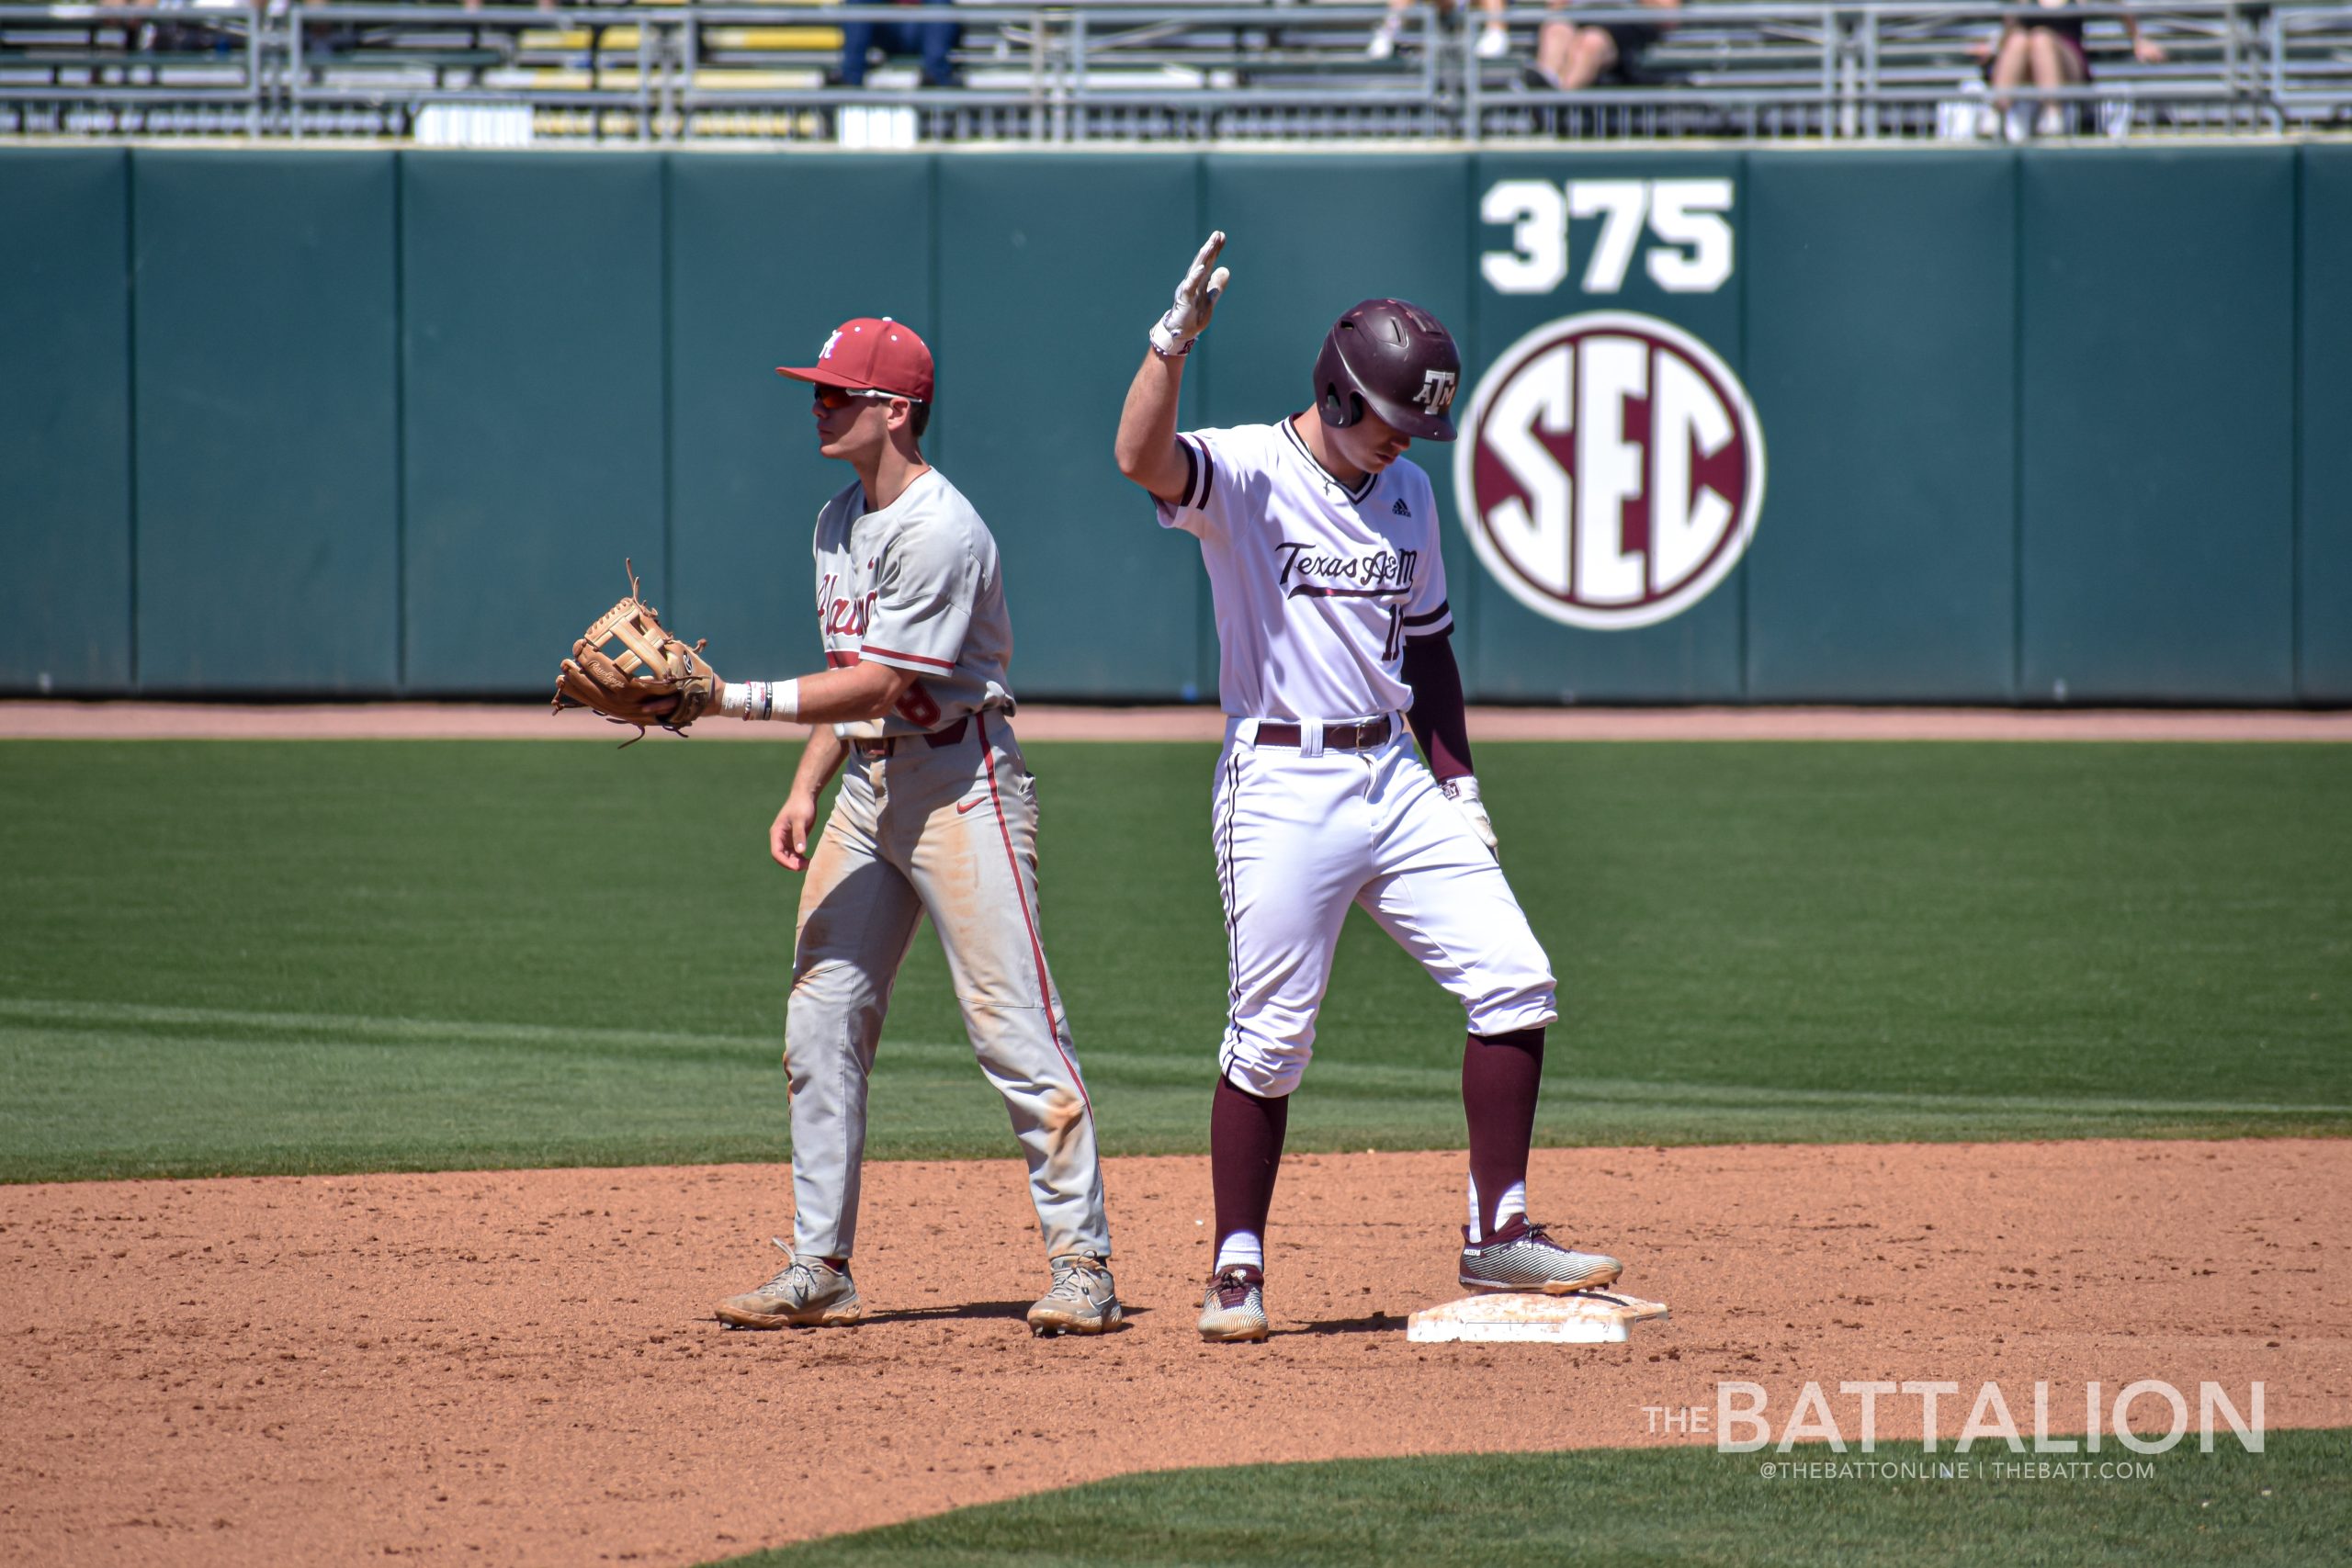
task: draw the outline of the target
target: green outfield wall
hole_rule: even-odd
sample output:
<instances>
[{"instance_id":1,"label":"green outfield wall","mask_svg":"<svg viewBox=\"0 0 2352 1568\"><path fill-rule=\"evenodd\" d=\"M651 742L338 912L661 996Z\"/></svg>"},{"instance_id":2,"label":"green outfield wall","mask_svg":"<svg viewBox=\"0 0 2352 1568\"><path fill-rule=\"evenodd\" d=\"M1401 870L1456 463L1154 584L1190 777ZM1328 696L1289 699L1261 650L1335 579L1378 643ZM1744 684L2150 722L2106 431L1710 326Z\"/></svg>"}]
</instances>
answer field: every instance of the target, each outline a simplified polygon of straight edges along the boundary
<instances>
[{"instance_id":1,"label":"green outfield wall","mask_svg":"<svg viewBox=\"0 0 2352 1568\"><path fill-rule=\"evenodd\" d=\"M1511 701L2346 704L2352 687L2352 146L2278 147L907 155L35 149L0 151L0 570L24 612L0 631L0 691L74 694L492 694L538 692L579 626L619 594L626 555L673 624L707 637L721 671L783 675L814 660L808 524L846 472L814 457L805 396L772 367L808 358L842 316L891 313L924 331L941 358L941 400L927 448L991 522L1006 559L1023 694L1111 698L1215 697L1216 642L1198 556L1112 468L1110 439L1148 323L1202 232L1227 228L1236 283L1187 379L1189 424L1270 420L1301 407L1322 329L1360 296L1410 297L1452 324L1466 355L1456 414L1488 408L1465 510L1450 450L1419 448L1440 495L1463 667L1475 695ZM1671 572L1720 536L1704 591L1637 625L1601 626L1634 585L1665 606ZM1572 356L1539 358L1586 318Z\"/></svg>"}]
</instances>

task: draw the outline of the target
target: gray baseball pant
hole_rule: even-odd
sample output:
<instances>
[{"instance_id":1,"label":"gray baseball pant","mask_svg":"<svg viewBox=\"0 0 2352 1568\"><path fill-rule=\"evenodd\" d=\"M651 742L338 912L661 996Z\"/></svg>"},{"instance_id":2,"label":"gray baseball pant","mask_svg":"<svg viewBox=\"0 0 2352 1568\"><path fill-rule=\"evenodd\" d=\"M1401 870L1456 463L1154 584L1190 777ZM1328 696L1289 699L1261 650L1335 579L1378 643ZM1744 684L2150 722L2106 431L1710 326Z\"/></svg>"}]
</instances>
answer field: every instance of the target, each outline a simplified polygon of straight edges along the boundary
<instances>
[{"instance_id":1,"label":"gray baseball pant","mask_svg":"<svg viewBox=\"0 0 2352 1568\"><path fill-rule=\"evenodd\" d=\"M1041 941L1036 867L1037 808L1034 781L1001 713L980 713L935 735L899 739L887 755L867 755L853 745L834 806L805 875L786 1031L797 1255L849 1258L854 1246L869 1079L893 984L922 914L938 931L971 1044L983 1073L1003 1098L1027 1164L1031 1190L1048 1257L1085 1251L1108 1258L1110 1244L1091 1108Z\"/></svg>"}]
</instances>

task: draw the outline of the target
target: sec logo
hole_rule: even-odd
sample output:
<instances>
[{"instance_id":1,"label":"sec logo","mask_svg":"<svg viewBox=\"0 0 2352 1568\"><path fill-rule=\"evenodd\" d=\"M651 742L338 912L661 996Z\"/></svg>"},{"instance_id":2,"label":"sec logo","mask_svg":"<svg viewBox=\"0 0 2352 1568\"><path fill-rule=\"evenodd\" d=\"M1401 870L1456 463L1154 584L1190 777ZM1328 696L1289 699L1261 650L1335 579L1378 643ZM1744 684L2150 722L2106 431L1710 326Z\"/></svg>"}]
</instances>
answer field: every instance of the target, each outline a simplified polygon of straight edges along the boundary
<instances>
[{"instance_id":1,"label":"sec logo","mask_svg":"<svg viewBox=\"0 0 2352 1568\"><path fill-rule=\"evenodd\" d=\"M1521 603L1557 622L1591 629L1628 629L1665 621L1706 596L1739 560L1753 536L1764 496L1766 464L1762 434L1747 391L1707 345L1668 322L1634 312L1599 310L1555 321L1521 337L1497 359L1475 389L1454 456L1458 512L1482 563Z\"/></svg>"}]
</instances>

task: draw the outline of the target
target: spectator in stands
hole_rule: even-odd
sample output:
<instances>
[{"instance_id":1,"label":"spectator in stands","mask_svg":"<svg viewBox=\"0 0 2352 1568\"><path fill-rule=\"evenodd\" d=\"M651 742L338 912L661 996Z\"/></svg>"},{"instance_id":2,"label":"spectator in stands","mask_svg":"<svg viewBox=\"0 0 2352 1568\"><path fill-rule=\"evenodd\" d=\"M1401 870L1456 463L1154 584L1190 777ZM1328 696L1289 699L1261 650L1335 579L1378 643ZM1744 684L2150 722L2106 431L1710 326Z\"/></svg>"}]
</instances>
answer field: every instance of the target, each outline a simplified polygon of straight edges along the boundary
<instances>
[{"instance_id":1,"label":"spectator in stands","mask_svg":"<svg viewBox=\"0 0 2352 1568\"><path fill-rule=\"evenodd\" d=\"M196 19L196 12L228 12L233 0L129 0L131 4L148 6L178 18L141 25L134 37L134 46L139 51L188 55L225 53L243 43L242 28L232 36L226 23L243 20L242 13L215 24Z\"/></svg>"},{"instance_id":2,"label":"spectator in stands","mask_svg":"<svg viewBox=\"0 0 2352 1568\"><path fill-rule=\"evenodd\" d=\"M356 51L365 39L367 29L362 24L350 22L332 23L322 22L305 25L304 33L306 49L315 51L342 52ZM499 0L499 9L511 9L527 3L542 12L554 12L558 7L558 0ZM485 0L462 0L464 11L477 14L485 8ZM336 2L333 0L300 0L307 8ZM594 0L598 5L621 6L630 4L633 0ZM385 24L379 22L372 24L380 38L385 29ZM277 0L273 0L270 9L276 14L280 8ZM481 40L477 30L474 39Z\"/></svg>"},{"instance_id":3,"label":"spectator in stands","mask_svg":"<svg viewBox=\"0 0 2352 1568\"><path fill-rule=\"evenodd\" d=\"M870 50L878 46L886 55L920 54L923 85L935 87L954 85L956 79L951 55L960 38L960 23L942 22L846 22L842 25L843 43L841 81L847 87L863 86L867 71ZM894 4L947 6L953 0L891 0Z\"/></svg>"},{"instance_id":4,"label":"spectator in stands","mask_svg":"<svg viewBox=\"0 0 2352 1568\"><path fill-rule=\"evenodd\" d=\"M1509 53L1509 39L1503 17L1507 0L1477 0L1486 17L1474 50L1479 59L1498 59ZM1368 58L1384 61L1392 55L1414 0L1389 0L1390 13L1378 26L1365 48ZM1451 14L1454 8L1454 0L1435 0L1441 14Z\"/></svg>"},{"instance_id":5,"label":"spectator in stands","mask_svg":"<svg viewBox=\"0 0 2352 1568\"><path fill-rule=\"evenodd\" d=\"M1604 81L1631 85L1641 81L1643 57L1672 24L1622 21L1581 25L1567 17L1565 0L1555 0L1554 10L1538 31L1536 56L1531 71L1539 85L1559 91L1577 91ZM1662 10L1679 9L1682 0L1639 0L1642 5Z\"/></svg>"},{"instance_id":6,"label":"spectator in stands","mask_svg":"<svg viewBox=\"0 0 2352 1568\"><path fill-rule=\"evenodd\" d=\"M307 54L348 52L357 48L361 40L361 28L356 23L305 22L303 29L304 49ZM329 0L301 0L305 9L326 4Z\"/></svg>"},{"instance_id":7,"label":"spectator in stands","mask_svg":"<svg viewBox=\"0 0 2352 1568\"><path fill-rule=\"evenodd\" d=\"M2052 89L2086 85L2091 75L2083 41L2084 18L2069 15L2071 0L2038 0L2039 6L2052 14L2046 18L2005 17L1998 34L1976 51L1989 62L1988 81L1997 96L2018 87L2030 78L2036 88ZM2143 35L2137 18L2127 14L2121 19L2132 39L2135 58L2145 63L2161 62L2167 57L2162 46ZM2063 134L2067 122L2066 105L2055 101L2043 103L2036 128L2039 135ZM2024 140L2025 120L2022 112L2013 112L2009 99L1996 96L1993 107L2011 141Z\"/></svg>"}]
</instances>

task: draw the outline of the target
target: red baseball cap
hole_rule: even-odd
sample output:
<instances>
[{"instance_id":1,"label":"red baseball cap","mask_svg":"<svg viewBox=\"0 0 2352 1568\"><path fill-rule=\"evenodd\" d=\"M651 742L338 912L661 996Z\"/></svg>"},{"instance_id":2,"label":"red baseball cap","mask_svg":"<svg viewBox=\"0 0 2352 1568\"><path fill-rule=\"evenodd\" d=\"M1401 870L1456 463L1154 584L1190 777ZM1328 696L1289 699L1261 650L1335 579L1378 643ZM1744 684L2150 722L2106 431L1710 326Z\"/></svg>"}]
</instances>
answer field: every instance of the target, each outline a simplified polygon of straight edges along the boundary
<instances>
[{"instance_id":1,"label":"red baseball cap","mask_svg":"<svg viewBox=\"0 0 2352 1568\"><path fill-rule=\"evenodd\" d=\"M777 374L808 382L850 389L883 391L923 402L931 401L935 385L933 355L919 335L905 325L885 318L855 318L842 324L829 336L813 367L777 367Z\"/></svg>"}]
</instances>

